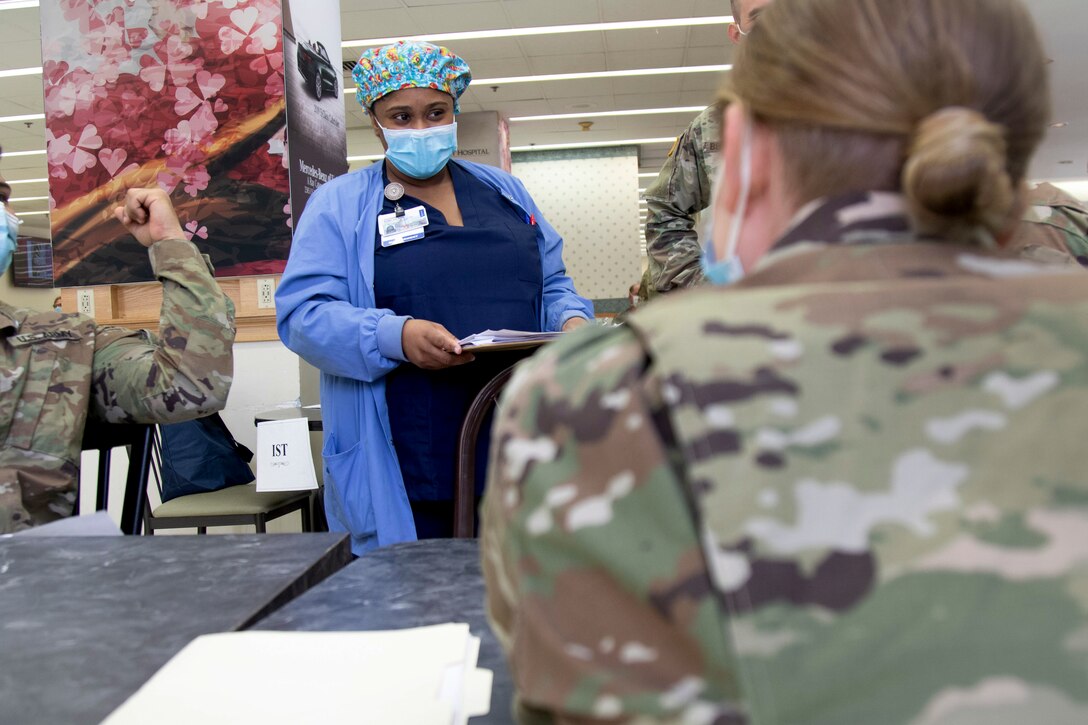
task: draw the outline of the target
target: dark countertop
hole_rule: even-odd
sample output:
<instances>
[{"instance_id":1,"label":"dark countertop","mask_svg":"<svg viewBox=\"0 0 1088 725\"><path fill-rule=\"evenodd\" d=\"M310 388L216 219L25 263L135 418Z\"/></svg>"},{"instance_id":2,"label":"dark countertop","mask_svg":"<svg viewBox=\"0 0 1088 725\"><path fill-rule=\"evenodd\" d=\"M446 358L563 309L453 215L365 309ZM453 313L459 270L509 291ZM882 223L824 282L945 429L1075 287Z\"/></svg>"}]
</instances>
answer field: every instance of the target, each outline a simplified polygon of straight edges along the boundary
<instances>
[{"instance_id":1,"label":"dark countertop","mask_svg":"<svg viewBox=\"0 0 1088 725\"><path fill-rule=\"evenodd\" d=\"M342 567L352 559L346 535L327 534L216 536L142 536L78 538L38 538L0 537L0 722L6 725L99 723L182 648L198 635L242 629L288 602Z\"/></svg>"},{"instance_id":2,"label":"dark countertop","mask_svg":"<svg viewBox=\"0 0 1088 725\"><path fill-rule=\"evenodd\" d=\"M478 541L442 539L392 546L369 553L256 625L251 629L286 631L360 631L410 628L452 622L464 622L470 625L472 633L481 639L479 666L494 671L491 711L487 717L469 719L470 725L513 722L511 711L513 684L499 644L487 623Z\"/></svg>"}]
</instances>

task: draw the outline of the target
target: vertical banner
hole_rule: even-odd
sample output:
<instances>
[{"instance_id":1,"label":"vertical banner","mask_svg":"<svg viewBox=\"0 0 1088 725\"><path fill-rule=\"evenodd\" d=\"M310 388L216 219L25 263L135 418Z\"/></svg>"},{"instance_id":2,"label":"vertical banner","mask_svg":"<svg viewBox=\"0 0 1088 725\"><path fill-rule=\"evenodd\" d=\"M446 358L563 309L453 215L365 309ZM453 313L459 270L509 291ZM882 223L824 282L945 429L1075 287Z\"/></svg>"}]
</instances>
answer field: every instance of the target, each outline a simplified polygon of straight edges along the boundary
<instances>
[{"instance_id":1,"label":"vertical banner","mask_svg":"<svg viewBox=\"0 0 1088 725\"><path fill-rule=\"evenodd\" d=\"M218 276L277 273L283 269L290 245L289 183L285 148L286 112L281 0L40 0L54 276L58 286L151 281L147 252L112 217L112 209L127 188L158 186L170 193L188 236L213 260Z\"/></svg>"},{"instance_id":2,"label":"vertical banner","mask_svg":"<svg viewBox=\"0 0 1088 725\"><path fill-rule=\"evenodd\" d=\"M454 155L457 159L463 159L500 168L508 172L511 168L511 156L509 148L509 132L507 122L497 111L461 113L457 118L458 128L458 148Z\"/></svg>"},{"instance_id":3,"label":"vertical banner","mask_svg":"<svg viewBox=\"0 0 1088 725\"><path fill-rule=\"evenodd\" d=\"M345 80L342 66L340 0L282 0L284 35L285 78L288 115L288 149L292 213L297 218L301 215L307 200L316 188L325 182L348 171L347 155L345 102L342 96Z\"/></svg>"}]
</instances>

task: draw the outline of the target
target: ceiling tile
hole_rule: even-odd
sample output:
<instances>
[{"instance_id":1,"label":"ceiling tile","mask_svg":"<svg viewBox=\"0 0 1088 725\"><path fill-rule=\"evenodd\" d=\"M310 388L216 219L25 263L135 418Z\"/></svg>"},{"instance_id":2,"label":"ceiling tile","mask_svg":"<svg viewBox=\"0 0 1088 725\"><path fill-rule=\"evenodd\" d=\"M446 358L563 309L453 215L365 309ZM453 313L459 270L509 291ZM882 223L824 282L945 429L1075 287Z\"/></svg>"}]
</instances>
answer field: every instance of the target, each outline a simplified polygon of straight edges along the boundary
<instances>
[{"instance_id":1,"label":"ceiling tile","mask_svg":"<svg viewBox=\"0 0 1088 725\"><path fill-rule=\"evenodd\" d=\"M683 48L687 37L687 28L660 28L658 29L618 30L604 32L607 49L611 51L640 51L648 49L675 48Z\"/></svg>"},{"instance_id":2,"label":"ceiling tile","mask_svg":"<svg viewBox=\"0 0 1088 725\"><path fill-rule=\"evenodd\" d=\"M681 94L678 89L672 88L667 91L651 93L641 91L633 93L615 93L615 110L659 108L675 107L689 104L684 104L681 99Z\"/></svg>"},{"instance_id":3,"label":"ceiling tile","mask_svg":"<svg viewBox=\"0 0 1088 725\"><path fill-rule=\"evenodd\" d=\"M692 47L685 50L683 64L691 66L732 64L732 55L723 47Z\"/></svg>"},{"instance_id":4,"label":"ceiling tile","mask_svg":"<svg viewBox=\"0 0 1088 725\"><path fill-rule=\"evenodd\" d=\"M660 49L648 48L641 51L614 51L608 53L608 69L613 70L621 70L678 67L684 65L684 48L676 48Z\"/></svg>"},{"instance_id":5,"label":"ceiling tile","mask_svg":"<svg viewBox=\"0 0 1088 725\"><path fill-rule=\"evenodd\" d=\"M584 32L571 34L521 37L518 41L527 56L549 56L569 54L581 54L601 52L605 51L604 33L598 32Z\"/></svg>"},{"instance_id":6,"label":"ceiling tile","mask_svg":"<svg viewBox=\"0 0 1088 725\"><path fill-rule=\"evenodd\" d=\"M503 4L512 27L528 27L579 24L599 22L600 18L597 4L591 0L548 0L544 3L540 0L505 0Z\"/></svg>"},{"instance_id":7,"label":"ceiling tile","mask_svg":"<svg viewBox=\"0 0 1088 725\"><path fill-rule=\"evenodd\" d=\"M530 58L530 65L533 74L563 74L581 72L602 72L609 69L604 52L598 53L561 56L551 56Z\"/></svg>"},{"instance_id":8,"label":"ceiling tile","mask_svg":"<svg viewBox=\"0 0 1088 725\"><path fill-rule=\"evenodd\" d=\"M395 10L379 10L367 12L342 12L342 36L344 40L348 40L381 37L393 37L418 34L424 30L416 24L415 18L402 8ZM353 49L349 52L357 54L357 49ZM349 4L344 2L342 9Z\"/></svg>"},{"instance_id":9,"label":"ceiling tile","mask_svg":"<svg viewBox=\"0 0 1088 725\"><path fill-rule=\"evenodd\" d=\"M670 0L666 2L659 0L598 0L601 12L601 21L643 20L665 18L692 17L692 10L693 0ZM723 6L726 0L722 0Z\"/></svg>"},{"instance_id":10,"label":"ceiling tile","mask_svg":"<svg viewBox=\"0 0 1088 725\"><path fill-rule=\"evenodd\" d=\"M489 58L483 59L479 56L463 56L470 66L474 79L480 79L523 76L532 75L533 71L529 61L523 57Z\"/></svg>"},{"instance_id":11,"label":"ceiling tile","mask_svg":"<svg viewBox=\"0 0 1088 725\"><path fill-rule=\"evenodd\" d=\"M440 0L433 0L436 4L424 7L412 7L407 13L415 20L422 33L441 33L491 29L500 29L510 27L501 2L494 0L487 2L444 2ZM412 0L418 3L422 0Z\"/></svg>"},{"instance_id":12,"label":"ceiling tile","mask_svg":"<svg viewBox=\"0 0 1088 725\"><path fill-rule=\"evenodd\" d=\"M699 26L688 28L688 37L686 43L687 47L723 47L730 46L731 42L728 37L727 26L723 25L712 25L708 26Z\"/></svg>"}]
</instances>

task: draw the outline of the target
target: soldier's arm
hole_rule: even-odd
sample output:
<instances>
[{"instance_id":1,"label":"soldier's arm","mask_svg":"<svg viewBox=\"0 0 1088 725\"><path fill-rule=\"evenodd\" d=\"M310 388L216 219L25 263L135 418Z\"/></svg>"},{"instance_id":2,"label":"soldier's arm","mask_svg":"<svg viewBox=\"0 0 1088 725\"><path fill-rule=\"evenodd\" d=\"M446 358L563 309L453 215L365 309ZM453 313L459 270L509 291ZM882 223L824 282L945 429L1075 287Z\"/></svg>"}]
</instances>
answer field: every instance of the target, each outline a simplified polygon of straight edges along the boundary
<instances>
[{"instance_id":1,"label":"soldier's arm","mask_svg":"<svg viewBox=\"0 0 1088 725\"><path fill-rule=\"evenodd\" d=\"M640 376L646 364L644 352L628 331L591 329L538 354L510 383L496 420L488 488L484 504L481 548L492 627L507 653L518 694L516 707L522 723L613 722L680 722L708 702L724 702L722 634L690 510L655 419L660 418Z\"/></svg>"},{"instance_id":2,"label":"soldier's arm","mask_svg":"<svg viewBox=\"0 0 1088 725\"><path fill-rule=\"evenodd\" d=\"M201 417L223 409L233 374L232 347L235 335L234 306L215 281L208 262L191 242L181 239L166 239L154 243L149 251L153 270L164 287L158 336L114 327L102 327L97 331L92 383L93 415L111 422L157 423L176 422Z\"/></svg>"},{"instance_id":3,"label":"soldier's arm","mask_svg":"<svg viewBox=\"0 0 1088 725\"><path fill-rule=\"evenodd\" d=\"M705 154L705 143L717 143L716 139L704 138L708 128L713 126L707 115L715 112L713 106L695 119L678 141L656 180L646 191L647 211L646 233L648 262L642 294L646 298L677 289L696 286L702 282L701 251L694 217L709 205L712 181L708 176Z\"/></svg>"},{"instance_id":4,"label":"soldier's arm","mask_svg":"<svg viewBox=\"0 0 1088 725\"><path fill-rule=\"evenodd\" d=\"M1077 200L1051 184L1043 183L1029 189L1025 215L1010 245L1011 249L1025 253L1037 248L1050 248L1068 254L1083 266L1088 266L1088 209Z\"/></svg>"}]
</instances>

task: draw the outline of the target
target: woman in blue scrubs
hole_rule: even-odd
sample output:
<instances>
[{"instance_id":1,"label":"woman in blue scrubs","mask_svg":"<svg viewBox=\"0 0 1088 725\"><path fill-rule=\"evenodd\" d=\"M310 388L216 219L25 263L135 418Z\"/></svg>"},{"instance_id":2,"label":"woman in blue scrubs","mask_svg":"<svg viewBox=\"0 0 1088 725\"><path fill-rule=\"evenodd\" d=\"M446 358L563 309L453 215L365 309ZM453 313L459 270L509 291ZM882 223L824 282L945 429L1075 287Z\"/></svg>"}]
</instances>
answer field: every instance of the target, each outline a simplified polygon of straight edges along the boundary
<instances>
[{"instance_id":1,"label":"woman in blue scrubs","mask_svg":"<svg viewBox=\"0 0 1088 725\"><path fill-rule=\"evenodd\" d=\"M463 418L479 389L513 360L488 353L476 358L460 349L458 339L484 329L571 330L592 318L592 306L577 294L562 262L562 241L517 179L495 168L450 159L456 147L458 100L472 79L467 64L448 50L427 43L402 43L366 52L354 71L358 96L386 150L386 161L330 181L315 192L299 221L288 265L277 293L278 328L284 344L322 371L321 394L325 434L324 459L326 513L332 530L351 532L355 553L397 542L451 535L455 441ZM479 460L487 460L484 433Z\"/></svg>"}]
</instances>

